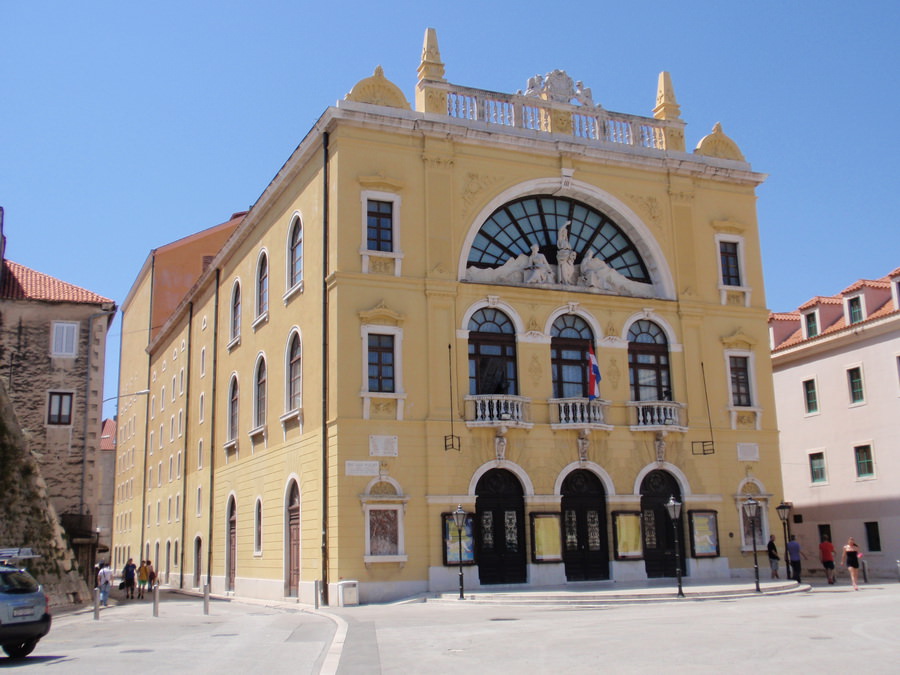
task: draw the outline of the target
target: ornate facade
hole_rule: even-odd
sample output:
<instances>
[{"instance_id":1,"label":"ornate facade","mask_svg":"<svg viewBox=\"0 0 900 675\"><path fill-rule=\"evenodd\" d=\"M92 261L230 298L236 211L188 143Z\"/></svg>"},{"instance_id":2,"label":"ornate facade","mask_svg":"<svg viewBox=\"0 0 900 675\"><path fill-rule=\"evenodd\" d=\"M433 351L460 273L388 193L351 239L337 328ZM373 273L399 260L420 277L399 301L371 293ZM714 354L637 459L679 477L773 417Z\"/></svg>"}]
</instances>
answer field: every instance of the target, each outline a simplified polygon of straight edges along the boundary
<instances>
[{"instance_id":1,"label":"ornate facade","mask_svg":"<svg viewBox=\"0 0 900 675\"><path fill-rule=\"evenodd\" d=\"M781 490L754 191L762 180L718 126L689 153L670 76L661 73L653 118L611 113L594 100L591 90L559 70L530 79L525 93L503 94L448 84L434 31L425 36L413 107L379 67L326 111L223 245L191 253L208 263L183 279L181 302L160 314L154 303L169 277L145 267L123 308L122 390L150 388L145 410L136 410L132 437L119 437L120 482L135 485L116 512L132 514L115 542L123 557L141 550L177 585L312 602L320 581L327 602L337 602L342 580L357 581L362 602L455 587L460 542L450 514L460 505L468 514L461 547L467 587L507 584L546 585L596 579L627 580L674 575L679 564L690 577L751 575L753 534L740 506L751 495L765 506L754 533L762 546ZM684 504L683 515L674 525L664 507L671 497Z\"/></svg>"}]
</instances>

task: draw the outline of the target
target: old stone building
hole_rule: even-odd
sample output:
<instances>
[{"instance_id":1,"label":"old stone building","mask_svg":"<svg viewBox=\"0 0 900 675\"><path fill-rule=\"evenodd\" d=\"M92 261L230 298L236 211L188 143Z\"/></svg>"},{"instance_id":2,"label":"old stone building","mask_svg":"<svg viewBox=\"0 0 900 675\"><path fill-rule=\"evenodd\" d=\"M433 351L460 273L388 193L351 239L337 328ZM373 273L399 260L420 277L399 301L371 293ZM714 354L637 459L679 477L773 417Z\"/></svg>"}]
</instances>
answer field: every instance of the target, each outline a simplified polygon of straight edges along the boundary
<instances>
[{"instance_id":1,"label":"old stone building","mask_svg":"<svg viewBox=\"0 0 900 675\"><path fill-rule=\"evenodd\" d=\"M529 79L524 93L503 94L448 83L435 32L428 30L418 68L413 105L379 67L323 113L251 209L230 222L232 230L220 245L201 232L190 247L175 244L189 273L172 285L151 254L123 305L121 393L148 388L151 394L119 419L115 553L151 557L170 584L265 598L293 597L311 603L319 583L328 602L356 583L362 602L455 587L460 562L467 586L566 584L595 579L630 580L685 574L709 579L753 574L753 543L762 548L782 494L754 189L764 180L718 124L689 151L670 75L660 74L651 117L613 113L562 70ZM742 508L752 496L762 512L751 522ZM467 514L461 534L450 517L459 505ZM665 506L671 500L684 506L674 523Z\"/></svg>"}]
</instances>

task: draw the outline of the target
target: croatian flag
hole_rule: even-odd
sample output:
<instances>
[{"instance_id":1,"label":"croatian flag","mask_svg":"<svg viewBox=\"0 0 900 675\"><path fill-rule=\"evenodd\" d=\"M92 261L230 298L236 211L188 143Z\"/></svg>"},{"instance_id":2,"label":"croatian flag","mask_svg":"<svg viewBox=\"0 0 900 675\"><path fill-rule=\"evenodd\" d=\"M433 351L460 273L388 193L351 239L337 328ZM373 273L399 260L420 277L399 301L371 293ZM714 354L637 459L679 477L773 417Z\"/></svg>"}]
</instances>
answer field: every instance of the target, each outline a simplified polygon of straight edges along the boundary
<instances>
[{"instance_id":1,"label":"croatian flag","mask_svg":"<svg viewBox=\"0 0 900 675\"><path fill-rule=\"evenodd\" d=\"M588 396L589 400L593 400L599 398L600 394L599 389L599 384L601 377L598 363L593 349L593 345L589 345L588 382Z\"/></svg>"}]
</instances>

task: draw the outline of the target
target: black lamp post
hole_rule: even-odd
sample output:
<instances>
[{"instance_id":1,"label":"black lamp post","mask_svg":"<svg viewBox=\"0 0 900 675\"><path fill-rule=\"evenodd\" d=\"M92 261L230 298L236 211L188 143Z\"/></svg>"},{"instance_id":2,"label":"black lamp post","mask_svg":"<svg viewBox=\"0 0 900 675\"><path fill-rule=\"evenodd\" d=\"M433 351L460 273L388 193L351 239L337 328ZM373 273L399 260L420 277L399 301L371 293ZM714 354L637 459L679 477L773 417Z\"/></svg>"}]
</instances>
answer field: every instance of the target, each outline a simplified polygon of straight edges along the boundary
<instances>
[{"instance_id":1,"label":"black lamp post","mask_svg":"<svg viewBox=\"0 0 900 675\"><path fill-rule=\"evenodd\" d=\"M776 510L783 526L784 540L785 543L784 556L786 572L786 578L790 580L791 576L790 560L787 549L788 539L788 520L791 509L791 505L783 501L776 508Z\"/></svg>"},{"instance_id":2,"label":"black lamp post","mask_svg":"<svg viewBox=\"0 0 900 675\"><path fill-rule=\"evenodd\" d=\"M744 503L744 509L746 514L750 521L752 545L753 549L756 592L761 592L759 578L758 555L755 535L756 529L756 523L759 511L759 502L751 497Z\"/></svg>"},{"instance_id":3,"label":"black lamp post","mask_svg":"<svg viewBox=\"0 0 900 675\"><path fill-rule=\"evenodd\" d=\"M675 552L676 558L676 572L678 588L677 597L685 597L683 592L682 583L681 556L679 538L679 521L681 513L682 504L674 499L674 494L665 505L673 524Z\"/></svg>"},{"instance_id":4,"label":"black lamp post","mask_svg":"<svg viewBox=\"0 0 900 675\"><path fill-rule=\"evenodd\" d=\"M462 544L464 527L467 515L460 504L453 513L453 519L458 532L459 558L458 556L459 578L459 599L464 600L463 563L463 549Z\"/></svg>"}]
</instances>

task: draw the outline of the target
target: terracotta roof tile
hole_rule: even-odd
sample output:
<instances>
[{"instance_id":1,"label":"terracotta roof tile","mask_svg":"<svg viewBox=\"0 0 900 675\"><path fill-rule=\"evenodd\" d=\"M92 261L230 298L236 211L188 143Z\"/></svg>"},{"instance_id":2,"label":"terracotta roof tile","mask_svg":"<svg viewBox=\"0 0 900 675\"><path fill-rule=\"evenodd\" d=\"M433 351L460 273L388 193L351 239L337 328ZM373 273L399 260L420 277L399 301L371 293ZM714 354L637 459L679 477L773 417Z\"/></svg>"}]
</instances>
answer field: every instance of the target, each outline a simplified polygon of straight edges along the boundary
<instances>
[{"instance_id":1,"label":"terracotta roof tile","mask_svg":"<svg viewBox=\"0 0 900 675\"><path fill-rule=\"evenodd\" d=\"M843 302L842 298L838 296L816 296L809 300L798 308L801 311L811 308L817 305L841 305Z\"/></svg>"},{"instance_id":2,"label":"terracotta roof tile","mask_svg":"<svg viewBox=\"0 0 900 675\"><path fill-rule=\"evenodd\" d=\"M849 286L842 291L841 294L846 294L854 292L862 288L866 287L882 289L890 289L890 282L883 279L881 280L859 280Z\"/></svg>"},{"instance_id":3,"label":"terracotta roof tile","mask_svg":"<svg viewBox=\"0 0 900 675\"><path fill-rule=\"evenodd\" d=\"M0 280L0 299L21 300L36 300L93 304L113 303L113 301L90 291L34 270L9 260L3 260L2 280Z\"/></svg>"},{"instance_id":4,"label":"terracotta roof tile","mask_svg":"<svg viewBox=\"0 0 900 675\"><path fill-rule=\"evenodd\" d=\"M117 423L115 419L105 419L102 423L102 428L100 442L100 450L116 450L116 443Z\"/></svg>"}]
</instances>

